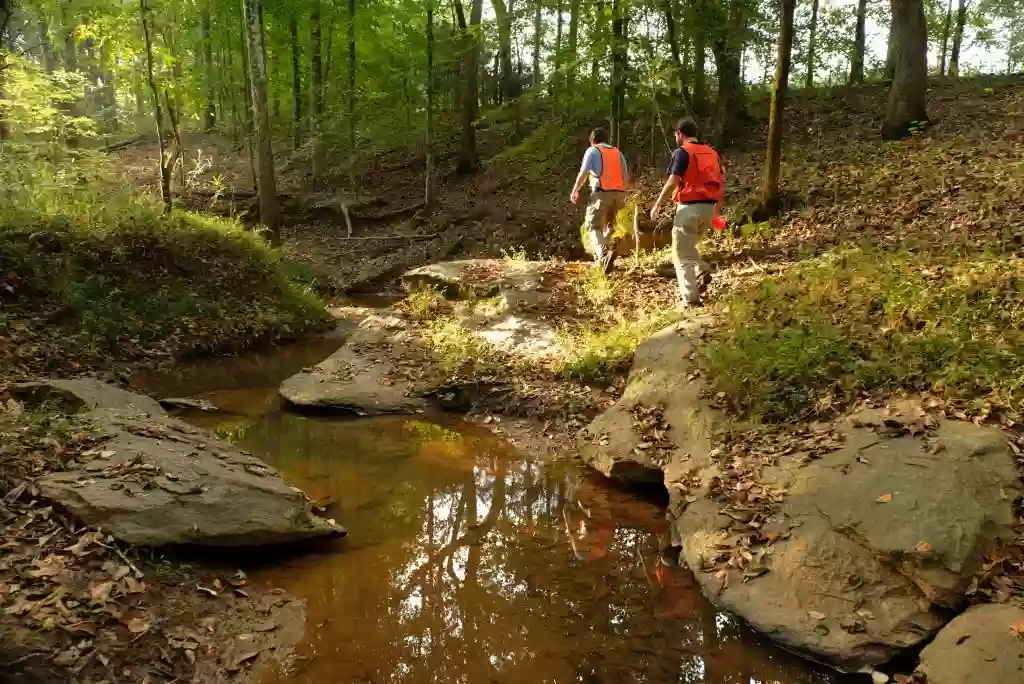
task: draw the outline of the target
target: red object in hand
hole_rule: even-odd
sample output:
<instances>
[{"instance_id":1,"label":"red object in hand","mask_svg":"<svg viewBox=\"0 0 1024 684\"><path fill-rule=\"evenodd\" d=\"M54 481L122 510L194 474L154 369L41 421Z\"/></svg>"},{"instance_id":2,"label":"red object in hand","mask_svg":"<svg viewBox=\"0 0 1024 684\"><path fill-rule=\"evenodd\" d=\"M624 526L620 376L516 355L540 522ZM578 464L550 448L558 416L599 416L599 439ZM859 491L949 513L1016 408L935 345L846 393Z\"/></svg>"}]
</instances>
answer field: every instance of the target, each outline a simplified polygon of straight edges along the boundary
<instances>
[{"instance_id":1,"label":"red object in hand","mask_svg":"<svg viewBox=\"0 0 1024 684\"><path fill-rule=\"evenodd\" d=\"M726 226L726 221L721 216L716 214L712 222L712 226L717 230L723 230Z\"/></svg>"}]
</instances>

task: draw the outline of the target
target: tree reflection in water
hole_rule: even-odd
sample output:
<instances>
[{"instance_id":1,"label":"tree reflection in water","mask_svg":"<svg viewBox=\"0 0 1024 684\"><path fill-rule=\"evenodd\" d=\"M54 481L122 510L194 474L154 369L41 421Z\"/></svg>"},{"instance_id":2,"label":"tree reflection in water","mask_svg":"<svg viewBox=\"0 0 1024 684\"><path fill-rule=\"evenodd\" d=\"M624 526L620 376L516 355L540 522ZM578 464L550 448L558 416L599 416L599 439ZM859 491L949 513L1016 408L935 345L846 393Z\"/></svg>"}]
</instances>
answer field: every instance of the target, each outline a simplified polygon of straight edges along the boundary
<instances>
[{"instance_id":1,"label":"tree reflection in water","mask_svg":"<svg viewBox=\"0 0 1024 684\"><path fill-rule=\"evenodd\" d=\"M660 551L669 537L661 509L610 487L594 475L580 475L564 466L529 462L484 431L465 425L447 426L401 418L333 420L273 412L225 432L238 443L273 464L316 498L328 497L336 503L332 513L351 533L339 549L304 555L252 573L254 580L283 588L307 601L307 630L294 671L279 674L271 681L318 684L330 682L509 684L623 683L796 684L840 681L759 640L735 620L716 612L701 596L690 574L666 562Z\"/></svg>"}]
</instances>

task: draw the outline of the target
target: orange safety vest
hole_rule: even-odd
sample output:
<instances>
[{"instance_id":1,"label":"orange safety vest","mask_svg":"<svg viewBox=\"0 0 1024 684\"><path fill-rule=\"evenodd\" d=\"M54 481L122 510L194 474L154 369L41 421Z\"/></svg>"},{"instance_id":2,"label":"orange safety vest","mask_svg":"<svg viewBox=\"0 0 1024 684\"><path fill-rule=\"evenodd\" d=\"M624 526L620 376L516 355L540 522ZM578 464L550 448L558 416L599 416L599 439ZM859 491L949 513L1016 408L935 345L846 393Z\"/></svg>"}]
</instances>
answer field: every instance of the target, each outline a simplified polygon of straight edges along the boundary
<instances>
[{"instance_id":1,"label":"orange safety vest","mask_svg":"<svg viewBox=\"0 0 1024 684\"><path fill-rule=\"evenodd\" d=\"M606 147L602 145L595 145L601 157L601 172L599 178L598 191L625 191L624 172L621 154L617 147Z\"/></svg>"},{"instance_id":2,"label":"orange safety vest","mask_svg":"<svg viewBox=\"0 0 1024 684\"><path fill-rule=\"evenodd\" d=\"M682 146L689 156L689 160L687 168L680 183L676 188L673 199L676 204L687 204L697 202L720 201L724 195L724 178L719 157L716 151L709 146L700 143L686 142Z\"/></svg>"}]
</instances>

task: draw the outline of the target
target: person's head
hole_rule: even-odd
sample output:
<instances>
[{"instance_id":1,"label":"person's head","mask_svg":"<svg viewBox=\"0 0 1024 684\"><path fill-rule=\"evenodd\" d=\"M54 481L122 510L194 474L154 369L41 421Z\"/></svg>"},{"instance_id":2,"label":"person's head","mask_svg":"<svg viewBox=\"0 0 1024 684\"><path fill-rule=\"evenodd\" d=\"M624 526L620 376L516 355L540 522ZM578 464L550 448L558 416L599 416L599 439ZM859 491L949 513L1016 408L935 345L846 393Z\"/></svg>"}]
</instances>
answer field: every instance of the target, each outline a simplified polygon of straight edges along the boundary
<instances>
[{"instance_id":1,"label":"person's head","mask_svg":"<svg viewBox=\"0 0 1024 684\"><path fill-rule=\"evenodd\" d=\"M589 137L591 144L595 145L603 143L607 144L609 140L608 133L605 128L600 127L593 129Z\"/></svg>"},{"instance_id":2,"label":"person's head","mask_svg":"<svg viewBox=\"0 0 1024 684\"><path fill-rule=\"evenodd\" d=\"M681 145L688 139L694 139L698 137L699 130L696 121L691 117L686 117L679 120L675 127L675 132L677 143Z\"/></svg>"}]
</instances>

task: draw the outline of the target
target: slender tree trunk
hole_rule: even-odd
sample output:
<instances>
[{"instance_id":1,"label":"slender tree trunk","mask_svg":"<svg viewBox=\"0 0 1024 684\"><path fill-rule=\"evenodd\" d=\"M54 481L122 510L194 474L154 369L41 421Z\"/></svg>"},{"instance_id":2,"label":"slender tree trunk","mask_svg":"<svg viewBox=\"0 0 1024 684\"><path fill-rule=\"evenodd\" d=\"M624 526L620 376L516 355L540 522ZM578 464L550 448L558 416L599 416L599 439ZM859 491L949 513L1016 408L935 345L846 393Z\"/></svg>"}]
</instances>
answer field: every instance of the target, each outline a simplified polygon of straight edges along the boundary
<instances>
[{"instance_id":1,"label":"slender tree trunk","mask_svg":"<svg viewBox=\"0 0 1024 684\"><path fill-rule=\"evenodd\" d=\"M715 139L718 146L725 147L732 143L739 135L744 113L744 97L740 73L740 54L742 50L741 38L746 28L746 7L745 0L731 0L728 19L725 26L718 28L713 43L718 79L717 111L715 119Z\"/></svg>"},{"instance_id":2,"label":"slender tree trunk","mask_svg":"<svg viewBox=\"0 0 1024 684\"><path fill-rule=\"evenodd\" d=\"M764 180L760 194L760 203L758 220L763 220L777 213L779 208L779 185L781 166L781 150L784 108L787 94L789 73L791 62L795 0L780 0L780 27L774 87L771 102L767 155Z\"/></svg>"},{"instance_id":3,"label":"slender tree trunk","mask_svg":"<svg viewBox=\"0 0 1024 684\"><path fill-rule=\"evenodd\" d=\"M51 74L56 68L56 56L54 51L54 47L49 28L49 21L45 18L41 17L38 21L38 30L40 38L43 60L43 66L44 70L47 74Z\"/></svg>"},{"instance_id":4,"label":"slender tree trunk","mask_svg":"<svg viewBox=\"0 0 1024 684\"><path fill-rule=\"evenodd\" d=\"M866 43L866 26L867 0L858 0L858 4L856 16L856 25L853 52L851 59L851 70L849 80L850 84L859 84L863 83L864 77L864 66Z\"/></svg>"},{"instance_id":5,"label":"slender tree trunk","mask_svg":"<svg viewBox=\"0 0 1024 684\"><path fill-rule=\"evenodd\" d=\"M570 62L570 67L566 75L565 79L568 101L572 107L575 90L577 65L578 61L577 53L578 49L579 24L581 9L581 0L571 0L570 5L570 17L568 43L568 54Z\"/></svg>"},{"instance_id":6,"label":"slender tree trunk","mask_svg":"<svg viewBox=\"0 0 1024 684\"><path fill-rule=\"evenodd\" d=\"M68 0L64 13L63 27L64 31L63 40L63 59L65 71L74 72L78 70L78 58L75 34L78 23L72 12L72 1ZM80 93L73 97L60 107L67 118L75 118L81 116L82 108ZM79 143L79 136L73 132L65 132L65 144L71 147L77 147Z\"/></svg>"},{"instance_id":7,"label":"slender tree trunk","mask_svg":"<svg viewBox=\"0 0 1024 684\"><path fill-rule=\"evenodd\" d=\"M600 77L600 66L604 61L607 52L605 40L607 22L604 13L605 4L604 0L597 0L595 6L592 47L591 82L591 98L593 102L597 101Z\"/></svg>"},{"instance_id":8,"label":"slender tree trunk","mask_svg":"<svg viewBox=\"0 0 1024 684\"><path fill-rule=\"evenodd\" d=\"M148 16L149 11L146 0L140 0L140 17L143 31L146 56L147 79L153 102L154 117L158 139L160 191L165 213L170 213L172 206L170 168L168 168L163 125L163 114L159 94L154 75L154 65L151 35Z\"/></svg>"},{"instance_id":9,"label":"slender tree trunk","mask_svg":"<svg viewBox=\"0 0 1024 684\"><path fill-rule=\"evenodd\" d=\"M940 57L940 66L938 74L940 77L946 75L946 71L949 43L950 36L952 25L952 0L948 0L946 13L943 27L942 42Z\"/></svg>"},{"instance_id":10,"label":"slender tree trunk","mask_svg":"<svg viewBox=\"0 0 1024 684\"><path fill-rule=\"evenodd\" d=\"M927 125L928 119L926 108L927 70L927 35L923 0L891 0L893 20L891 35L895 46L895 72L888 99L886 116L883 128L883 138L892 140L906 136L913 128Z\"/></svg>"},{"instance_id":11,"label":"slender tree trunk","mask_svg":"<svg viewBox=\"0 0 1024 684\"><path fill-rule=\"evenodd\" d=\"M242 60L243 104L243 124L252 182L254 192L258 194L259 190L256 156L254 145L254 131L252 99L252 86L251 73L249 65L249 49L245 27L245 19L243 10L241 25L240 39Z\"/></svg>"},{"instance_id":12,"label":"slender tree trunk","mask_svg":"<svg viewBox=\"0 0 1024 684\"><path fill-rule=\"evenodd\" d=\"M482 8L482 0L472 0L470 19L467 24L461 0L455 0L454 4L463 38L464 47L463 56L463 78L464 82L462 116L462 146L458 168L462 173L470 173L476 171L478 164L476 141L476 124L479 96L479 59L480 43L475 28L481 22Z\"/></svg>"},{"instance_id":13,"label":"slender tree trunk","mask_svg":"<svg viewBox=\"0 0 1024 684\"><path fill-rule=\"evenodd\" d=\"M355 30L356 10L356 0L348 0L349 19L348 26L348 94L347 101L349 161L348 159L349 187L353 192L356 188L356 162L357 158L356 137L357 126L356 117L356 44Z\"/></svg>"},{"instance_id":14,"label":"slender tree trunk","mask_svg":"<svg viewBox=\"0 0 1024 684\"><path fill-rule=\"evenodd\" d=\"M674 7L674 0L662 0L661 5L666 24L666 38L669 44L672 61L676 73L673 80L672 93L676 97L682 92L686 82L684 65L681 57L680 44L676 25Z\"/></svg>"},{"instance_id":15,"label":"slender tree trunk","mask_svg":"<svg viewBox=\"0 0 1024 684\"><path fill-rule=\"evenodd\" d=\"M302 91L300 61L300 49L298 37L298 15L292 15L289 24L289 30L291 45L292 91L293 126L292 135L292 148L294 152L300 146L302 122Z\"/></svg>"},{"instance_id":16,"label":"slender tree trunk","mask_svg":"<svg viewBox=\"0 0 1024 684\"><path fill-rule=\"evenodd\" d=\"M323 111L323 74L321 32L320 0L312 0L310 22L311 65L310 88L310 108L309 115L311 150L311 166L312 184L315 191L321 182L324 171L325 160L320 128Z\"/></svg>"},{"instance_id":17,"label":"slender tree trunk","mask_svg":"<svg viewBox=\"0 0 1024 684\"><path fill-rule=\"evenodd\" d=\"M516 95L513 84L512 53L511 45L512 39L512 18L509 6L502 0L490 0L495 13L498 32L498 36L500 67L499 96L501 101L511 101Z\"/></svg>"},{"instance_id":18,"label":"slender tree trunk","mask_svg":"<svg viewBox=\"0 0 1024 684\"><path fill-rule=\"evenodd\" d=\"M254 128L257 153L260 222L267 230L272 244L280 244L279 219L277 203L275 174L267 96L267 69L263 30L263 12L261 0L243 0L243 9L248 48Z\"/></svg>"},{"instance_id":19,"label":"slender tree trunk","mask_svg":"<svg viewBox=\"0 0 1024 684\"><path fill-rule=\"evenodd\" d=\"M614 146L620 146L620 132L624 113L622 109L624 99L622 95L625 84L624 63L625 35L624 16L622 4L625 0L613 0L612 31L612 42L611 47L612 63L611 86L610 92L611 98L611 124L610 136Z\"/></svg>"},{"instance_id":20,"label":"slender tree trunk","mask_svg":"<svg viewBox=\"0 0 1024 684\"><path fill-rule=\"evenodd\" d=\"M948 75L953 78L959 77L959 63L965 26L968 8L968 4L967 0L959 0L953 39L948 68Z\"/></svg>"},{"instance_id":21,"label":"slender tree trunk","mask_svg":"<svg viewBox=\"0 0 1024 684\"><path fill-rule=\"evenodd\" d=\"M205 82L204 129L208 132L213 130L216 125L216 91L214 83L213 53L212 44L212 24L210 6L210 0L202 3L200 14L201 65Z\"/></svg>"},{"instance_id":22,"label":"slender tree trunk","mask_svg":"<svg viewBox=\"0 0 1024 684\"><path fill-rule=\"evenodd\" d=\"M807 68L805 88L813 88L814 84L815 58L818 19L819 11L819 0L812 0L812 10L811 21L809 31L809 36L807 60ZM792 36L789 41L792 42Z\"/></svg>"},{"instance_id":23,"label":"slender tree trunk","mask_svg":"<svg viewBox=\"0 0 1024 684\"><path fill-rule=\"evenodd\" d=\"M426 152L425 183L425 192L424 199L425 207L430 208L434 203L434 139L434 116L433 112L434 100L434 36L433 13L433 0L426 0L426 44L427 56L426 113L426 138L425 142Z\"/></svg>"},{"instance_id":24,"label":"slender tree trunk","mask_svg":"<svg viewBox=\"0 0 1024 684\"><path fill-rule=\"evenodd\" d=\"M694 34L693 40L694 46L692 75L693 81L693 104L694 114L699 117L707 116L707 88L706 69L707 35L704 29L703 20L701 13L704 8L704 0L694 0L692 8L691 22Z\"/></svg>"},{"instance_id":25,"label":"slender tree trunk","mask_svg":"<svg viewBox=\"0 0 1024 684\"><path fill-rule=\"evenodd\" d=\"M560 101L563 77L563 71L561 62L563 53L562 47L563 27L563 0L556 0L557 6L556 12L557 16L556 25L556 38L553 56L553 74L551 86L553 91L554 104L556 112L560 111Z\"/></svg>"},{"instance_id":26,"label":"slender tree trunk","mask_svg":"<svg viewBox=\"0 0 1024 684\"><path fill-rule=\"evenodd\" d=\"M541 83L540 58L542 43L542 31L543 29L541 0L535 0L534 30L532 63L533 73L533 78L532 82L535 88Z\"/></svg>"},{"instance_id":27,"label":"slender tree trunk","mask_svg":"<svg viewBox=\"0 0 1024 684\"><path fill-rule=\"evenodd\" d=\"M884 80L891 82L894 77L896 61L896 46L897 40L894 26L895 20L891 18L890 25L889 35L887 43L887 53L884 71Z\"/></svg>"}]
</instances>

